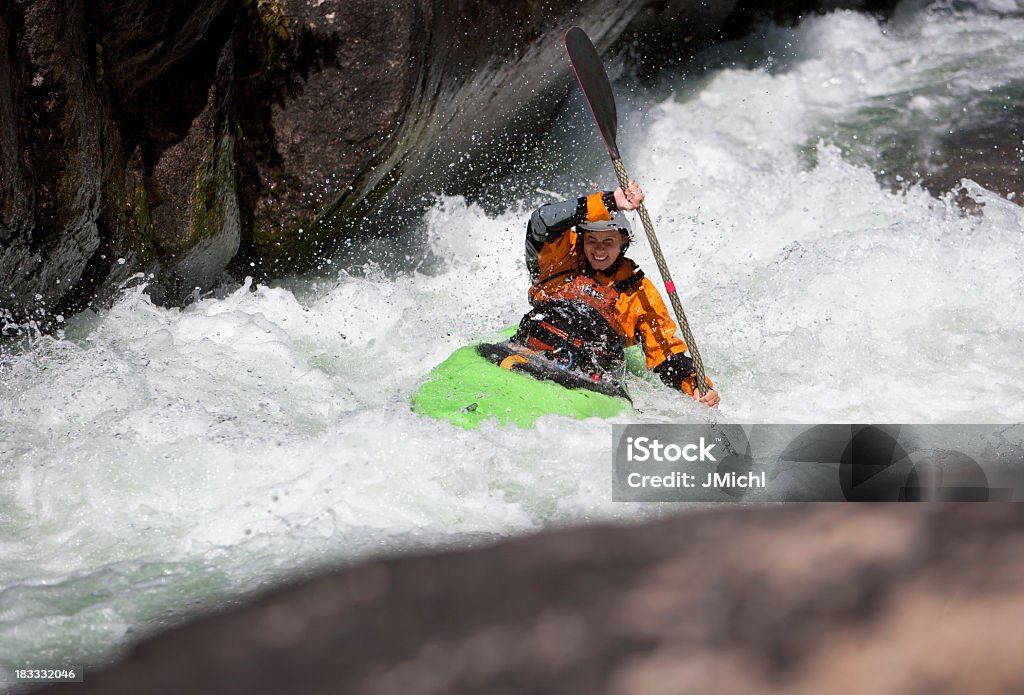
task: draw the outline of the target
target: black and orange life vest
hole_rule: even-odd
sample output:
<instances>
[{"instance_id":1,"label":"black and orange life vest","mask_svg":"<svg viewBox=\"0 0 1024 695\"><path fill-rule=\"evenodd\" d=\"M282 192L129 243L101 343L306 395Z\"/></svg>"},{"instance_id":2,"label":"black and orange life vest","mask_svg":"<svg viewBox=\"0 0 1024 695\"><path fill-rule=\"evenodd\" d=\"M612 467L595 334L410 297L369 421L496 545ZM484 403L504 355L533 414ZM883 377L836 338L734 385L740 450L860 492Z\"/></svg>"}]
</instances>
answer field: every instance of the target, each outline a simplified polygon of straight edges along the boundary
<instances>
[{"instance_id":1,"label":"black and orange life vest","mask_svg":"<svg viewBox=\"0 0 1024 695\"><path fill-rule=\"evenodd\" d=\"M535 306L558 300L581 301L596 309L628 345L642 343L648 368L654 369L671 355L685 353L686 344L676 336L677 327L656 288L631 259L623 258L614 265L611 274L588 269L583 256L580 238L575 228L570 227L561 233L549 236L536 252L536 278L529 291L530 302ZM611 219L602 193L596 193L585 198L586 219L594 221Z\"/></svg>"}]
</instances>

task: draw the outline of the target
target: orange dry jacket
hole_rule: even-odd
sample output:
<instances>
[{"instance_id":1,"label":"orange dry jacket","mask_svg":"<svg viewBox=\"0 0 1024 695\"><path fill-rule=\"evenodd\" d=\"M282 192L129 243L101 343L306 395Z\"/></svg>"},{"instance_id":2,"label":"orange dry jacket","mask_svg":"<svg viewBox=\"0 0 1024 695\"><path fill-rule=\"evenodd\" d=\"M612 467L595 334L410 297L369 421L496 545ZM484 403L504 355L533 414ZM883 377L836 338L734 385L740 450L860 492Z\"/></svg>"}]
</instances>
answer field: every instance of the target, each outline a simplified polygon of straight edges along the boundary
<instances>
[{"instance_id":1,"label":"orange dry jacket","mask_svg":"<svg viewBox=\"0 0 1024 695\"><path fill-rule=\"evenodd\" d=\"M677 329L655 285L645 277L628 284L626 291L620 292L612 287L614 283L631 280L638 271L637 264L625 257L611 276L599 272L591 275L584 274L585 263L579 237L574 227L544 242L537 253L538 278L529 290L530 301L534 304L549 300L566 299L583 301L595 307L631 346L641 341L645 353L647 369L654 369L671 354L684 353L688 347L676 334ZM610 220L610 214L599 192L586 198L588 221Z\"/></svg>"}]
</instances>

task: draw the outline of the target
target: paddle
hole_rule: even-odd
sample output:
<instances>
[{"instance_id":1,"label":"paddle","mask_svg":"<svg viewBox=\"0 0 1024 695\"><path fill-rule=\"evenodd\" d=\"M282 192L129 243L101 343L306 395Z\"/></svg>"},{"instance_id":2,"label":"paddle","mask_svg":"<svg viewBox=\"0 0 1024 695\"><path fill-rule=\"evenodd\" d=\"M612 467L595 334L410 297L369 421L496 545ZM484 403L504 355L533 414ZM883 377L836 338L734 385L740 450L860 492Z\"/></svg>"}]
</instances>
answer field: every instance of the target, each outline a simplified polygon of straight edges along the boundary
<instances>
[{"instance_id":1,"label":"paddle","mask_svg":"<svg viewBox=\"0 0 1024 695\"><path fill-rule=\"evenodd\" d=\"M617 116L615 101L608 78L596 49L585 32L580 27L572 27L565 33L565 46L576 77L610 155L619 184L624 189L628 187L629 177L621 160L616 142ZM708 390L703 362L653 228L653 224L645 207L641 202L638 211L672 306L694 364L698 391L703 397Z\"/></svg>"}]
</instances>

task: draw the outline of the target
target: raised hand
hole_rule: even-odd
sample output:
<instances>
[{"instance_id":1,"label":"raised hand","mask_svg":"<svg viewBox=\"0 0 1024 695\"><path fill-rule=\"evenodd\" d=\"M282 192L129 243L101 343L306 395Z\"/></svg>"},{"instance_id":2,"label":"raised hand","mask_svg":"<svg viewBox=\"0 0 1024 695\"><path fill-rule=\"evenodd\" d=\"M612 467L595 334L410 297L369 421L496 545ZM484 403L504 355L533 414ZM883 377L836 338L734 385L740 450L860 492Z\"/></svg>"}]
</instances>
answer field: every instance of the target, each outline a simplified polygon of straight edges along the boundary
<instances>
[{"instance_id":1,"label":"raised hand","mask_svg":"<svg viewBox=\"0 0 1024 695\"><path fill-rule=\"evenodd\" d=\"M630 180L625 190L621 186L616 188L614 192L615 203L618 209L622 211L629 211L637 209L645 198L645 194L635 180Z\"/></svg>"}]
</instances>

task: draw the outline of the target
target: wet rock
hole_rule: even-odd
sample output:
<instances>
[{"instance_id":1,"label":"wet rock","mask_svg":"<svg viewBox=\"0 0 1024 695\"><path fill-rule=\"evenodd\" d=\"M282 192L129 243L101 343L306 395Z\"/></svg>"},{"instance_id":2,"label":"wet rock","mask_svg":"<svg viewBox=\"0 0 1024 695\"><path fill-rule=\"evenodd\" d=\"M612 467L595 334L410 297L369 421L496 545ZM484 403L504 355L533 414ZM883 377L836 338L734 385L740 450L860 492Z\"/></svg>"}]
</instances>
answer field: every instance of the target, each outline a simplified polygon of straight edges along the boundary
<instances>
[{"instance_id":1,"label":"wet rock","mask_svg":"<svg viewBox=\"0 0 1024 695\"><path fill-rule=\"evenodd\" d=\"M229 40L222 52L216 78L209 88L206 106L192 122L185 137L162 152L153 167L147 194L147 202L156 252L163 265L161 281L154 289L153 298L163 303L181 303L194 292L201 292L215 285L238 250L241 237L241 225L236 154L236 123L232 100L234 77L234 44Z\"/></svg>"},{"instance_id":2,"label":"wet rock","mask_svg":"<svg viewBox=\"0 0 1024 695\"><path fill-rule=\"evenodd\" d=\"M186 625L138 645L120 663L101 671L87 671L84 683L50 688L45 693L352 693L645 693L713 692L774 693L919 693L923 684L940 684L951 692L1013 692L1020 686L1019 657L1024 641L1019 625L1024 616L1024 512L1016 505L802 505L758 509L730 508L641 525L556 531L465 552L375 561L285 588L246 605Z\"/></svg>"},{"instance_id":3,"label":"wet rock","mask_svg":"<svg viewBox=\"0 0 1024 695\"><path fill-rule=\"evenodd\" d=\"M413 47L417 40L426 44L421 17L430 4L407 1L391 3L292 0L269 5L258 20L277 43L279 57L272 63L264 84L246 95L255 107L242 126L253 171L247 197L251 202L251 229L245 240L244 261L257 263L264 274L271 274L309 259L331 231L313 230L315 220L327 207L345 199L360 197L354 190L358 180L398 130L423 67ZM258 105L267 91L273 95L263 107ZM251 69L259 70L257 55Z\"/></svg>"},{"instance_id":4,"label":"wet rock","mask_svg":"<svg viewBox=\"0 0 1024 695\"><path fill-rule=\"evenodd\" d=\"M0 158L3 163L0 274L0 310L17 319L44 318L49 311L68 313L83 308L99 294L110 294L135 273L162 269L150 222L150 211L159 205L150 186L158 156L171 144L181 140L204 105L221 46L230 34L223 10L228 1L205 3L143 0L119 3L17 1L5 4L0 19L0 112L4 113ZM175 222L179 230L189 230L187 216ZM209 141L197 145L203 152L211 146Z\"/></svg>"},{"instance_id":5,"label":"wet rock","mask_svg":"<svg viewBox=\"0 0 1024 695\"><path fill-rule=\"evenodd\" d=\"M144 124L147 129L159 128L174 131L188 125L189 114L172 106L194 97L193 93L205 94L207 81L217 66L217 49L210 51L206 44L223 45L231 19L237 10L237 3L227 0L210 0L204 3L185 0L166 0L160 3L149 0L98 0L95 4L96 37L102 47L105 77L116 111L126 119L135 116L154 119ZM169 123L176 112L187 120L176 125ZM150 109L146 102L155 97L162 108ZM190 75L174 74L188 63ZM174 89L160 100L160 92L170 87ZM201 61L190 58L201 55Z\"/></svg>"},{"instance_id":6,"label":"wet rock","mask_svg":"<svg viewBox=\"0 0 1024 695\"><path fill-rule=\"evenodd\" d=\"M990 190L1019 204L1024 206L1024 131L1019 126L1021 113L1016 118L1010 117L1006 122L973 124L954 130L940 140L932 151L927 172L921 183L938 196L958 191L962 179L970 179ZM973 209L974 205L965 195L957 198L964 209ZM1016 104L1017 112L1024 112L1024 108Z\"/></svg>"},{"instance_id":7,"label":"wet rock","mask_svg":"<svg viewBox=\"0 0 1024 695\"><path fill-rule=\"evenodd\" d=\"M284 66L279 64L271 85L277 95L267 114L268 128L254 124L245 130L266 135L266 142L257 143L257 181L252 190L252 237L244 241L242 258L272 274L322 254L370 211L378 213L377 229L389 227L392 212L405 219L415 216L418 195L427 191L463 191L485 171L493 174L498 162L508 162L514 142L533 137L547 124L561 102L571 74L562 53L561 33L581 17L589 18L593 39L606 44L620 33L635 10L608 0L567 1L550 3L483 3L460 0L391 3L289 0L279 6L287 22ZM505 138L511 128L519 135Z\"/></svg>"},{"instance_id":8,"label":"wet rock","mask_svg":"<svg viewBox=\"0 0 1024 695\"><path fill-rule=\"evenodd\" d=\"M0 72L0 110L3 114L1 142L3 169L0 233L4 251L0 255L0 307L14 303L26 313L55 306L79 281L88 261L101 245L103 167L102 144L107 131L107 113L94 88L93 55L83 1L42 0L37 2L17 1L6 4L0 23L0 45L6 54Z\"/></svg>"},{"instance_id":9,"label":"wet rock","mask_svg":"<svg viewBox=\"0 0 1024 695\"><path fill-rule=\"evenodd\" d=\"M819 0L808 2L801 0L728 0L710 3L688 0L662 0L644 3L632 20L624 36L625 41L642 47L642 52L637 57L641 75L650 77L666 66L683 64L704 48L718 42L739 38L748 33L757 21L768 21L796 25L805 15L842 10L854 10L888 17L897 5L897 0Z\"/></svg>"},{"instance_id":10,"label":"wet rock","mask_svg":"<svg viewBox=\"0 0 1024 695\"><path fill-rule=\"evenodd\" d=\"M304 268L324 257L339 240L370 231L395 237L432 192L465 193L500 175L534 145L568 91L571 79L560 42L565 27L579 23L603 50L632 30L676 38L640 43L640 50L688 52L717 38L723 27L759 12L821 7L819 1L780 2L749 8L735 0L648 0L632 3L598 0L479 2L468 0L402 0L386 3L363 0L108 0L67 2L12 0L0 12L0 172L1 309L24 318L38 309L76 310L112 293L138 273L153 275L154 298L175 304L215 286L228 266L236 279L244 275L271 276Z\"/></svg>"}]
</instances>

